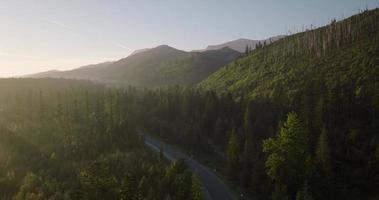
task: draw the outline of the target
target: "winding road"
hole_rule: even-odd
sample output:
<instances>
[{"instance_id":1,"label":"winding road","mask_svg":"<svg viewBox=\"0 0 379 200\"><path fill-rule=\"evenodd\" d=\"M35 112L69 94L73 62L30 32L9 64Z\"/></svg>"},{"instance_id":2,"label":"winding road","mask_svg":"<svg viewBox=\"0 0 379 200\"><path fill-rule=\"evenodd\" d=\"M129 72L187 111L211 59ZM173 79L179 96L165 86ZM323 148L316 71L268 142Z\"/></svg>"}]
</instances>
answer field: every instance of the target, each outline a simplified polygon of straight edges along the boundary
<instances>
[{"instance_id":1,"label":"winding road","mask_svg":"<svg viewBox=\"0 0 379 200\"><path fill-rule=\"evenodd\" d=\"M139 133L144 136L144 140L145 144L153 150L159 152L161 147L163 150L164 156L171 161L174 161L178 159L183 159L187 164L192 171L197 173L202 184L203 193L206 200L235 200L237 199L233 193L215 173L211 170L205 166L201 164L189 156L185 154L178 149L168 144L141 132Z\"/></svg>"}]
</instances>

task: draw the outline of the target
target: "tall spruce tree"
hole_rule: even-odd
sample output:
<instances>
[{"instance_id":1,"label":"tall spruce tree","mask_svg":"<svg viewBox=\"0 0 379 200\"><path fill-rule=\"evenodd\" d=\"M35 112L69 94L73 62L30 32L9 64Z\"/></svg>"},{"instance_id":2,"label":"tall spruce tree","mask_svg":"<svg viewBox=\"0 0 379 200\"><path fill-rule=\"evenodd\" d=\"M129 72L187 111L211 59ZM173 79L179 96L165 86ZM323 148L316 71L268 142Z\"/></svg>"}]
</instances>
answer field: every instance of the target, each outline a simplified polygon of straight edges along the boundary
<instances>
[{"instance_id":1,"label":"tall spruce tree","mask_svg":"<svg viewBox=\"0 0 379 200\"><path fill-rule=\"evenodd\" d=\"M243 183L247 188L250 184L252 175L253 159L255 151L256 143L256 136L255 136L252 124L252 115L251 111L250 106L247 106L247 108L245 112L244 121L245 141L244 146L243 157L242 162L243 160L242 177L242 181Z\"/></svg>"},{"instance_id":2,"label":"tall spruce tree","mask_svg":"<svg viewBox=\"0 0 379 200\"><path fill-rule=\"evenodd\" d=\"M324 127L318 139L318 142L316 152L316 158L318 163L321 164L321 165L325 171L328 171L329 167L330 156L330 152L329 148L327 131L325 127Z\"/></svg>"},{"instance_id":3,"label":"tall spruce tree","mask_svg":"<svg viewBox=\"0 0 379 200\"><path fill-rule=\"evenodd\" d=\"M308 130L302 121L298 118L297 114L292 112L288 114L286 123L280 128L280 131L278 137L268 139L263 142L263 151L269 155L266 162L267 173L271 179L275 181L278 185L286 186L289 196L294 198L297 191L300 190L304 183L306 174L306 161L309 155L308 150L309 147L308 142Z\"/></svg>"},{"instance_id":4,"label":"tall spruce tree","mask_svg":"<svg viewBox=\"0 0 379 200\"><path fill-rule=\"evenodd\" d=\"M239 156L239 149L237 139L237 137L235 132L234 129L229 139L227 150L227 159L228 165L229 177L232 179L236 179L238 175L238 171L240 167Z\"/></svg>"}]
</instances>

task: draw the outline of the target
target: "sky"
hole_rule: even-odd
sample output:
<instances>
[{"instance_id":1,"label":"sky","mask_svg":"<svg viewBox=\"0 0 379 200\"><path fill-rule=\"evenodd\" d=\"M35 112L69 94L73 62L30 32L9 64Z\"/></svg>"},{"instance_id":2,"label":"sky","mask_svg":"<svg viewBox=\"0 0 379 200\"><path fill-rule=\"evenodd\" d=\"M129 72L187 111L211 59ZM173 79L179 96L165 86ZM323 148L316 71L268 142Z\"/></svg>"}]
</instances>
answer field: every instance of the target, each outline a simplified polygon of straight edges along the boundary
<instances>
[{"instance_id":1,"label":"sky","mask_svg":"<svg viewBox=\"0 0 379 200\"><path fill-rule=\"evenodd\" d=\"M211 44L217 44L240 38L262 39L291 32L301 31L305 27L324 25L334 18L340 19L358 13L360 9L379 7L379 0L229 0L0 0L0 77L16 76L55 69L66 70L89 64L117 60L127 56L135 50L166 44L179 49L186 50L202 49Z\"/></svg>"}]
</instances>

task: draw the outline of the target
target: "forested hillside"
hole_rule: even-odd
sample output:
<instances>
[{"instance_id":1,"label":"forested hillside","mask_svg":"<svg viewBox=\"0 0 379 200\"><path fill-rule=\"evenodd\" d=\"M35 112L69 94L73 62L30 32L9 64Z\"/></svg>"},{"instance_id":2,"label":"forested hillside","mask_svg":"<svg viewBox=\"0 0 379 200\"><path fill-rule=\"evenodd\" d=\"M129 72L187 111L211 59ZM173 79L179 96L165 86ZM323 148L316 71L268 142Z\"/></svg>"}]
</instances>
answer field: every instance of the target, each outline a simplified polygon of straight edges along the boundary
<instances>
[{"instance_id":1,"label":"forested hillside","mask_svg":"<svg viewBox=\"0 0 379 200\"><path fill-rule=\"evenodd\" d=\"M165 161L163 157L152 152L144 147L143 139L136 134L137 114L137 94L134 89L124 90L107 89L103 86L93 84L89 82L46 79L0 79L0 199L4 200L49 199L63 200L70 199L86 199L90 200L119 199L135 200L140 199L201 199L201 189L196 176L189 171L183 161L177 161L171 165Z\"/></svg>"},{"instance_id":2,"label":"forested hillside","mask_svg":"<svg viewBox=\"0 0 379 200\"><path fill-rule=\"evenodd\" d=\"M291 100L293 95L301 90L306 85L315 84L320 88L322 83L326 90L330 90L334 88L349 84L358 89L370 88L374 88L377 83L378 71L378 56L379 36L378 9L370 11L366 11L360 14L346 19L339 22L333 21L330 25L312 30L310 30L286 37L270 45L262 46L243 58L237 60L219 70L201 83L200 87L206 89L214 89L220 92L230 91L236 95L246 91L250 97L272 97L278 95L282 92Z\"/></svg>"},{"instance_id":3,"label":"forested hillside","mask_svg":"<svg viewBox=\"0 0 379 200\"><path fill-rule=\"evenodd\" d=\"M223 48L215 50L211 50L202 52L186 52L164 45L154 48L145 50L131 55L118 61L103 63L95 65L87 66L68 71L52 71L28 76L34 78L48 77L53 78L80 79L93 80L109 84L110 85L125 86L132 85L138 87L146 87L150 88L173 85L193 85L203 80L221 67L239 57L242 54L230 48Z\"/></svg>"},{"instance_id":4,"label":"forested hillside","mask_svg":"<svg viewBox=\"0 0 379 200\"><path fill-rule=\"evenodd\" d=\"M245 189L255 199L378 199L379 139L378 135L379 89L379 69L378 65L379 45L379 9L363 12L339 22L333 21L330 25L290 36L266 46L260 46L248 55L235 61L219 70L199 85L198 89L172 88L145 93L143 112L145 116L144 127L193 153L215 168L235 185Z\"/></svg>"},{"instance_id":5,"label":"forested hillside","mask_svg":"<svg viewBox=\"0 0 379 200\"><path fill-rule=\"evenodd\" d=\"M278 40L286 36L282 35L278 35L280 36L271 37L267 39L261 40L253 40L242 38L224 43L222 44L212 45L208 45L205 50L215 50L223 48L228 47L237 51L242 52L240 53L245 53L246 49L247 48L251 50L254 50L257 45L260 44L269 44Z\"/></svg>"}]
</instances>

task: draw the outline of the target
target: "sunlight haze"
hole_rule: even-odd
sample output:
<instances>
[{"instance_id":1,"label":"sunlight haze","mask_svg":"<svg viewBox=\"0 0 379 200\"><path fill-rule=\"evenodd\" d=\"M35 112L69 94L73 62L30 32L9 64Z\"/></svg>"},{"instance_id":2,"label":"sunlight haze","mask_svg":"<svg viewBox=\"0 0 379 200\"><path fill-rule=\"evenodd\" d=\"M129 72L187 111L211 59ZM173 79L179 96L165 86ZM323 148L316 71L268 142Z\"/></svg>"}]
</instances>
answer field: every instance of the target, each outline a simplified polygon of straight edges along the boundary
<instances>
[{"instance_id":1,"label":"sunlight haze","mask_svg":"<svg viewBox=\"0 0 379 200\"><path fill-rule=\"evenodd\" d=\"M0 0L0 200L266 200L379 200L379 0Z\"/></svg>"},{"instance_id":2,"label":"sunlight haze","mask_svg":"<svg viewBox=\"0 0 379 200\"><path fill-rule=\"evenodd\" d=\"M138 1L104 0L59 1L55 0L1 0L0 5L0 77L17 76L55 69L62 70L72 69L84 65L121 59L137 49L148 48L164 44L187 51L204 48L208 45L221 43L239 38L262 39L291 32L301 31L304 26L327 24L332 18L341 18L349 16L366 7L370 8L378 5L378 1L340 0L329 1L325 0L294 0L286 1L286 5L279 5L282 1L278 0L258 1L259 0L221 1L212 0L208 1L183 1L169 0L165 1L145 0Z\"/></svg>"}]
</instances>

